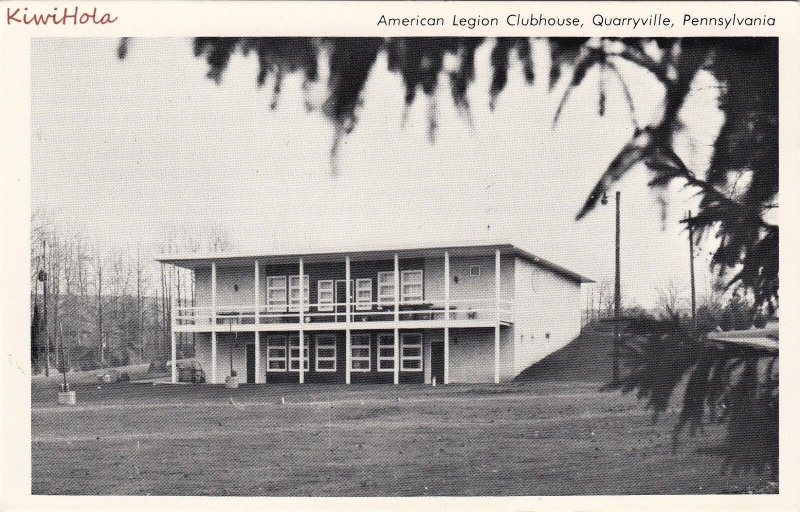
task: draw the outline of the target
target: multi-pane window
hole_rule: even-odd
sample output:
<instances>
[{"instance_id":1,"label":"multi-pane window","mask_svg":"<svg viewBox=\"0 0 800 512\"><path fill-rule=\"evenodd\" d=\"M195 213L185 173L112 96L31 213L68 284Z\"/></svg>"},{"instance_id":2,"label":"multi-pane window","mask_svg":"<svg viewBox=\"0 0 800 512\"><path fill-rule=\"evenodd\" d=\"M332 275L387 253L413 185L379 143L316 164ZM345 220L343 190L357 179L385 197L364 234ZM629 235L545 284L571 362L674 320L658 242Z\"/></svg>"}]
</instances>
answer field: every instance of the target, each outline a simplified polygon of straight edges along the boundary
<instances>
[{"instance_id":1,"label":"multi-pane window","mask_svg":"<svg viewBox=\"0 0 800 512\"><path fill-rule=\"evenodd\" d=\"M318 335L316 338L316 363L315 368L317 372L336 372L336 339L335 335Z\"/></svg>"},{"instance_id":2,"label":"multi-pane window","mask_svg":"<svg viewBox=\"0 0 800 512\"><path fill-rule=\"evenodd\" d=\"M267 279L267 310L274 312L281 312L286 310L287 298L286 276L269 276Z\"/></svg>"},{"instance_id":3,"label":"multi-pane window","mask_svg":"<svg viewBox=\"0 0 800 512\"><path fill-rule=\"evenodd\" d=\"M286 338L283 336L270 336L267 340L267 372L282 372L287 370L287 355Z\"/></svg>"},{"instance_id":4,"label":"multi-pane window","mask_svg":"<svg viewBox=\"0 0 800 512\"><path fill-rule=\"evenodd\" d=\"M401 273L401 300L404 302L419 302L423 300L423 270L408 270Z\"/></svg>"},{"instance_id":5,"label":"multi-pane window","mask_svg":"<svg viewBox=\"0 0 800 512\"><path fill-rule=\"evenodd\" d=\"M395 293L394 276L395 276L394 272L378 272L378 302L382 304L389 303L393 303L395 299L394 295Z\"/></svg>"},{"instance_id":6,"label":"multi-pane window","mask_svg":"<svg viewBox=\"0 0 800 512\"><path fill-rule=\"evenodd\" d=\"M371 310L372 294L372 279L366 278L368 279L356 279L356 294L355 298L356 306L356 310Z\"/></svg>"},{"instance_id":7,"label":"multi-pane window","mask_svg":"<svg viewBox=\"0 0 800 512\"><path fill-rule=\"evenodd\" d=\"M317 285L318 287L318 311L322 312L333 311L334 295L334 282L331 280L319 280Z\"/></svg>"},{"instance_id":8,"label":"multi-pane window","mask_svg":"<svg viewBox=\"0 0 800 512\"><path fill-rule=\"evenodd\" d=\"M295 312L299 312L300 296L300 277L298 274L293 276L289 276L289 310ZM309 302L309 275L303 275L303 311L307 311Z\"/></svg>"},{"instance_id":9,"label":"multi-pane window","mask_svg":"<svg viewBox=\"0 0 800 512\"><path fill-rule=\"evenodd\" d=\"M401 371L422 371L422 335L419 333L405 333L401 335Z\"/></svg>"},{"instance_id":10,"label":"multi-pane window","mask_svg":"<svg viewBox=\"0 0 800 512\"><path fill-rule=\"evenodd\" d=\"M369 334L353 334L351 341L351 370L355 372L369 372L371 369L371 351L370 342L371 338Z\"/></svg>"},{"instance_id":11,"label":"multi-pane window","mask_svg":"<svg viewBox=\"0 0 800 512\"><path fill-rule=\"evenodd\" d=\"M394 363L395 356L394 351L394 338L393 334L379 334L378 337L377 371L394 371L395 366Z\"/></svg>"},{"instance_id":12,"label":"multi-pane window","mask_svg":"<svg viewBox=\"0 0 800 512\"><path fill-rule=\"evenodd\" d=\"M290 371L298 371L300 362L299 337L295 335L289 337L289 367ZM309 339L304 337L303 350L303 371L309 371Z\"/></svg>"}]
</instances>

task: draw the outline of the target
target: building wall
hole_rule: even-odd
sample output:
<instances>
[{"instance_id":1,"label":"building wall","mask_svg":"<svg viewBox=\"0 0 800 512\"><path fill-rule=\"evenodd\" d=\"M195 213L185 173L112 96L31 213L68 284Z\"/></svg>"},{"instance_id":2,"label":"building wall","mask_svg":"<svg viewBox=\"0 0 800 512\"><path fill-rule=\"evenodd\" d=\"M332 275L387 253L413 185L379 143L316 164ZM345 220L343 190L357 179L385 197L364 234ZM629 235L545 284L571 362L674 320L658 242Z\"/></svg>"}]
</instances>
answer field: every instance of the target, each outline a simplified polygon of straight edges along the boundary
<instances>
[{"instance_id":1,"label":"building wall","mask_svg":"<svg viewBox=\"0 0 800 512\"><path fill-rule=\"evenodd\" d=\"M501 380L511 380L527 367L573 340L580 332L580 284L519 258L504 255L501 260L501 299L514 301L514 325L501 328ZM451 334L450 359L450 382L494 382L494 329L452 329ZM493 256L455 257L450 258L451 277L450 286L452 301L483 298L493 299L495 291L495 261ZM253 303L254 269L250 267L217 269L217 303L221 306L248 306ZM401 270L424 269L425 300L439 301L444 299L444 258L400 259ZM310 277L310 301L317 302L317 280L322 279L345 279L344 262L306 264L304 269ZM393 270L393 261L389 260L352 261L350 276L354 279L369 277L373 280L373 300L377 300L377 272ZM196 293L198 306L211 305L211 268L196 270ZM297 273L297 265L262 265L260 272L261 286L260 296L263 304L266 295L266 277L270 275L291 275ZM431 378L430 358L431 344L443 342L442 329L425 330L424 344L425 370L421 378L428 383ZM219 334L218 339L218 382L222 382L229 371L227 334ZM234 350L234 366L242 379L246 378L245 342L253 342L251 333L239 336L240 349ZM210 373L210 334L199 334L196 357ZM266 369L266 334L261 334L261 369ZM472 265L480 266L480 276L469 276ZM343 332L338 353L344 356ZM354 374L354 381L369 377ZM258 382L263 381L263 375L258 375ZM314 349L312 344L312 370Z\"/></svg>"},{"instance_id":2,"label":"building wall","mask_svg":"<svg viewBox=\"0 0 800 512\"><path fill-rule=\"evenodd\" d=\"M475 257L450 257L450 297L452 301L462 300L489 299L493 300L495 295L495 256L477 256ZM429 258L425 260L425 295L426 299L435 301L444 299L444 257L440 258ZM501 256L501 300L513 300L514 278L514 258L510 256ZM480 266L480 276L470 276L470 266ZM454 306L458 307L457 302Z\"/></svg>"},{"instance_id":3,"label":"building wall","mask_svg":"<svg viewBox=\"0 0 800 512\"><path fill-rule=\"evenodd\" d=\"M451 329L450 362L450 383L494 383L494 329ZM217 383L223 383L230 372L230 356L233 349L233 367L242 383L246 382L247 373L246 362L246 345L254 342L254 333L239 333L238 340L232 333L217 333ZM305 374L305 382L344 382L345 362L345 347L344 332L334 332L337 336L337 372L315 372L315 333L309 331L306 335L310 341L310 371ZM438 329L423 330L423 372L401 372L401 383L431 383L431 345L443 343L443 329ZM351 383L392 383L393 372L377 372L377 332L371 332L371 372L351 372ZM267 333L260 333L260 371L256 376L256 383L273 382L297 382L297 372L266 372ZM512 347L513 329L504 326L501 330L501 381L511 380L515 376L514 355ZM211 346L211 333L199 333L197 337L195 357L205 371L207 382L212 383Z\"/></svg>"},{"instance_id":4,"label":"building wall","mask_svg":"<svg viewBox=\"0 0 800 512\"><path fill-rule=\"evenodd\" d=\"M238 333L238 338L232 333L217 333L217 383L224 383L225 379L230 373L230 362L231 348L233 352L233 367L242 383L246 381L246 345L254 342L254 333ZM213 383L212 376L211 351L211 333L198 333L195 348L195 358L200 364L206 375L206 383ZM262 335L261 367L265 369L266 357L264 350L265 346Z\"/></svg>"},{"instance_id":5,"label":"building wall","mask_svg":"<svg viewBox=\"0 0 800 512\"><path fill-rule=\"evenodd\" d=\"M251 307L254 303L254 264L246 267L217 267L217 303L218 307L242 306ZM309 294L311 303L316 303L318 297L317 280L345 280L345 261L339 262L309 263L304 265L304 273L309 275ZM394 270L394 260L371 260L367 261L352 261L351 266L351 279L372 278L373 301L377 301L377 274L381 272ZM264 265L260 266L259 282L259 296L261 304L266 304L267 276L298 275L298 264L286 265ZM211 268L207 267L195 270L195 289L197 306L211 306ZM426 270L425 262L418 258L406 258L400 260L400 270ZM427 272L423 279L428 280Z\"/></svg>"},{"instance_id":6,"label":"building wall","mask_svg":"<svg viewBox=\"0 0 800 512\"><path fill-rule=\"evenodd\" d=\"M449 366L450 383L494 383L494 329L487 329L451 329L450 335ZM500 375L501 381L511 380L515 376L514 369L514 354L512 345L513 333L513 327L502 327L500 341ZM443 330L435 334L437 340L443 340Z\"/></svg>"},{"instance_id":7,"label":"building wall","mask_svg":"<svg viewBox=\"0 0 800 512\"><path fill-rule=\"evenodd\" d=\"M451 279L450 286L451 300L495 299L495 263L494 256L475 257L451 257L450 262ZM221 307L241 306L250 307L254 304L254 265L243 267L217 267L217 304ZM427 259L408 258L400 260L400 270L424 270L424 295L426 300L437 301L444 300L444 258L433 258ZM317 303L317 281L321 279L343 280L345 276L345 262L311 263L304 265L304 272L309 275L309 286L310 302ZM372 278L373 301L377 301L378 286L377 281L378 272L394 270L393 260L376 260L372 261L355 261L351 263L351 279ZM211 306L211 268L207 267L195 270L195 289L197 306ZM504 255L501 259L501 299L512 300L514 291L514 257ZM297 275L298 265L261 265L260 270L260 301L265 304L267 276L275 275ZM480 276L470 276L469 272L472 265L480 266Z\"/></svg>"},{"instance_id":8,"label":"building wall","mask_svg":"<svg viewBox=\"0 0 800 512\"><path fill-rule=\"evenodd\" d=\"M514 274L515 284L514 353L514 373L518 374L529 366L572 341L580 333L580 284L517 257Z\"/></svg>"}]
</instances>

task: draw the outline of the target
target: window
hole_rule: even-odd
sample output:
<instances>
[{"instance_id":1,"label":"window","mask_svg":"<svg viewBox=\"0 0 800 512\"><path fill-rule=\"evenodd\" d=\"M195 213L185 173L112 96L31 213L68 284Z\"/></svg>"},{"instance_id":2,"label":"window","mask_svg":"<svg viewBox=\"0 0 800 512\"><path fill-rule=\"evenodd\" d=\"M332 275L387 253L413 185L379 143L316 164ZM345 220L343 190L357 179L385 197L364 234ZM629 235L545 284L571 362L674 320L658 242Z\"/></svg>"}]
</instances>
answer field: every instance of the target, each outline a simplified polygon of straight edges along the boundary
<instances>
[{"instance_id":1,"label":"window","mask_svg":"<svg viewBox=\"0 0 800 512\"><path fill-rule=\"evenodd\" d=\"M327 311L333 311L334 295L334 285L332 280L318 280L318 311L322 312Z\"/></svg>"},{"instance_id":2,"label":"window","mask_svg":"<svg viewBox=\"0 0 800 512\"><path fill-rule=\"evenodd\" d=\"M371 337L369 334L353 334L351 341L351 370L355 372L369 372L371 369L371 349L370 345Z\"/></svg>"},{"instance_id":3,"label":"window","mask_svg":"<svg viewBox=\"0 0 800 512\"><path fill-rule=\"evenodd\" d=\"M401 272L401 300L404 302L419 302L423 300L423 270L410 270Z\"/></svg>"},{"instance_id":4,"label":"window","mask_svg":"<svg viewBox=\"0 0 800 512\"><path fill-rule=\"evenodd\" d=\"M287 370L287 366L286 338L282 336L270 336L267 340L267 372L282 372Z\"/></svg>"},{"instance_id":5,"label":"window","mask_svg":"<svg viewBox=\"0 0 800 512\"><path fill-rule=\"evenodd\" d=\"M267 279L267 311L281 312L286 310L287 299L286 290L286 276L269 276Z\"/></svg>"},{"instance_id":6,"label":"window","mask_svg":"<svg viewBox=\"0 0 800 512\"><path fill-rule=\"evenodd\" d=\"M317 372L336 372L336 337L333 335L319 335L316 339L316 363L315 368Z\"/></svg>"},{"instance_id":7,"label":"window","mask_svg":"<svg viewBox=\"0 0 800 512\"><path fill-rule=\"evenodd\" d=\"M469 275L472 277L477 277L481 275L481 269L480 265L471 265L469 268Z\"/></svg>"},{"instance_id":8,"label":"window","mask_svg":"<svg viewBox=\"0 0 800 512\"><path fill-rule=\"evenodd\" d=\"M538 291L541 285L541 281L542 281L540 273L535 270L534 270L531 275L531 288L534 293Z\"/></svg>"},{"instance_id":9,"label":"window","mask_svg":"<svg viewBox=\"0 0 800 512\"><path fill-rule=\"evenodd\" d=\"M372 294L372 279L366 278L368 279L356 279L356 295L355 299L356 305L356 310L371 310Z\"/></svg>"},{"instance_id":10,"label":"window","mask_svg":"<svg viewBox=\"0 0 800 512\"><path fill-rule=\"evenodd\" d=\"M422 371L422 335L418 333L401 334L401 371Z\"/></svg>"},{"instance_id":11,"label":"window","mask_svg":"<svg viewBox=\"0 0 800 512\"><path fill-rule=\"evenodd\" d=\"M299 312L300 292L300 275L289 276L289 310L295 312ZM304 283L303 290L303 311L307 311L309 302L309 279L308 275L304 275L303 278Z\"/></svg>"},{"instance_id":12,"label":"window","mask_svg":"<svg viewBox=\"0 0 800 512\"><path fill-rule=\"evenodd\" d=\"M378 302L382 304L393 303L395 299L394 295L395 293L394 276L394 272L378 272Z\"/></svg>"},{"instance_id":13,"label":"window","mask_svg":"<svg viewBox=\"0 0 800 512\"><path fill-rule=\"evenodd\" d=\"M290 347L289 354L289 371L298 371L300 358L299 345L299 336L289 336L289 343ZM307 337L304 337L303 350L303 371L309 371L309 341Z\"/></svg>"},{"instance_id":14,"label":"window","mask_svg":"<svg viewBox=\"0 0 800 512\"><path fill-rule=\"evenodd\" d=\"M377 371L394 371L394 334L378 334L378 344Z\"/></svg>"}]
</instances>

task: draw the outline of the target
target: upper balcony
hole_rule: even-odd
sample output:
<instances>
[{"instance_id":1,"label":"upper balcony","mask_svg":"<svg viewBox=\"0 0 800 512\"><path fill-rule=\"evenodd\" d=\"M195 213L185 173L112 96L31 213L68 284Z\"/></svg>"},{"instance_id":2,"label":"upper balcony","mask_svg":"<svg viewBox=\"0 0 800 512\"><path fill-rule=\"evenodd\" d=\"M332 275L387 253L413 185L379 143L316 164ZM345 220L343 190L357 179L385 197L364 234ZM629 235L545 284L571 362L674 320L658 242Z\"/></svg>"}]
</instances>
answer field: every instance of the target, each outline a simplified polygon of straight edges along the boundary
<instances>
[{"instance_id":1,"label":"upper balcony","mask_svg":"<svg viewBox=\"0 0 800 512\"><path fill-rule=\"evenodd\" d=\"M368 329L383 329L421 327L490 327L513 324L513 301L501 299L488 298L441 301L401 301L396 304L383 302L335 303L306 303L301 313L298 307L282 307L262 305L257 308L253 305L205 307L174 307L173 312L173 330L178 331L277 331L302 329L313 330Z\"/></svg>"}]
</instances>

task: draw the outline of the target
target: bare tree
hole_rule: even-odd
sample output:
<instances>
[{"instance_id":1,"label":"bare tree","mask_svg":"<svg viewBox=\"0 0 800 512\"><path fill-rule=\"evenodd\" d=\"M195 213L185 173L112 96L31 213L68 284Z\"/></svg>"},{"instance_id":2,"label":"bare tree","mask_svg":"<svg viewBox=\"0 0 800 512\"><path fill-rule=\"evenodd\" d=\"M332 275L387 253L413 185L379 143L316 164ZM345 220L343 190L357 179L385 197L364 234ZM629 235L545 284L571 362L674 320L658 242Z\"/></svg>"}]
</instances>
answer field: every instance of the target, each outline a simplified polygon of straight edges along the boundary
<instances>
[{"instance_id":1,"label":"bare tree","mask_svg":"<svg viewBox=\"0 0 800 512\"><path fill-rule=\"evenodd\" d=\"M104 264L103 259L99 252L94 257L95 273L95 288L96 310L96 318L97 332L99 345L100 363L105 365L104 328L104 300L103 296L104 278Z\"/></svg>"},{"instance_id":2,"label":"bare tree","mask_svg":"<svg viewBox=\"0 0 800 512\"><path fill-rule=\"evenodd\" d=\"M658 297L656 303L660 315L663 319L670 320L680 320L686 314L687 308L687 299L685 296L685 291L678 288L671 280L666 287L658 290Z\"/></svg>"}]
</instances>

